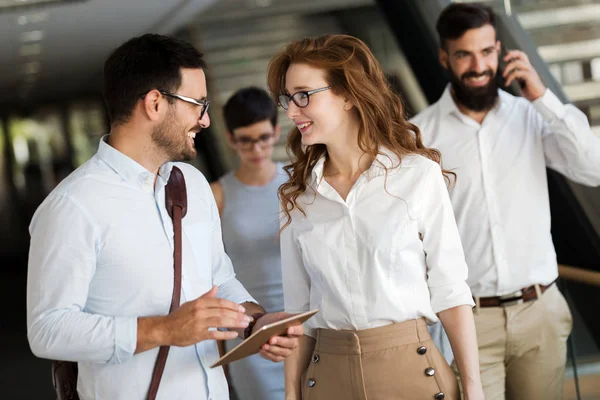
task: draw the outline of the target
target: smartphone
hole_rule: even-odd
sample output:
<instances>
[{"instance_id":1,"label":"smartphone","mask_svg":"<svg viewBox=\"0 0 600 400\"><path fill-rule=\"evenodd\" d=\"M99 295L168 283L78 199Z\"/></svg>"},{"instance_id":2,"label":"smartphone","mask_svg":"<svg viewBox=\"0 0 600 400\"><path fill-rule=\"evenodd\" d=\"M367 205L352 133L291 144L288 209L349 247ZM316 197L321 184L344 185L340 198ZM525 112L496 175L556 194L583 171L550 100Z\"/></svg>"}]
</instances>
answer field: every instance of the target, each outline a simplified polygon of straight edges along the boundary
<instances>
[{"instance_id":1,"label":"smartphone","mask_svg":"<svg viewBox=\"0 0 600 400\"><path fill-rule=\"evenodd\" d=\"M503 76L503 74L510 61L506 62L505 63L504 59L507 53L507 49L503 46L501 46L501 51L500 51L498 68L497 79L497 83L500 88L509 92L514 95L518 96L522 96L522 90L525 86L525 81L518 79L513 80L507 88L506 84L506 80Z\"/></svg>"}]
</instances>

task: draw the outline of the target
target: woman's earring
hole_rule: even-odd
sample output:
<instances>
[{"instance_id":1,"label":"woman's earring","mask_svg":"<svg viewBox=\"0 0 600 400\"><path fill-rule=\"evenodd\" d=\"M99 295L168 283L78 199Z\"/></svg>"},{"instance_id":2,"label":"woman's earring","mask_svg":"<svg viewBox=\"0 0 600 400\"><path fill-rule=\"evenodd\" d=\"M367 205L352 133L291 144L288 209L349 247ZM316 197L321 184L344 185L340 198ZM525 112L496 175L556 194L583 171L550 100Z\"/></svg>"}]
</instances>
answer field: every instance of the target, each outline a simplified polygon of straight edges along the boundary
<instances>
[{"instance_id":1,"label":"woman's earring","mask_svg":"<svg viewBox=\"0 0 600 400\"><path fill-rule=\"evenodd\" d=\"M348 105L347 102L344 106L344 109L347 110L348 109Z\"/></svg>"}]
</instances>

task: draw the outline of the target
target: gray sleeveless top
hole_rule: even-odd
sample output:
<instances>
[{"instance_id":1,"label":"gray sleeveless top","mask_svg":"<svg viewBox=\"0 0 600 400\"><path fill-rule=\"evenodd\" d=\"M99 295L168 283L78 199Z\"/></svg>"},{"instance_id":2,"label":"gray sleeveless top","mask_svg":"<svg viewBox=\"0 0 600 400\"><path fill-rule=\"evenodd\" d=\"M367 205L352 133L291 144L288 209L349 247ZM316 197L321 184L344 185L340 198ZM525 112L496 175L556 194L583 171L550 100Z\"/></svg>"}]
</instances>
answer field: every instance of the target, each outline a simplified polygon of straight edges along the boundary
<instances>
[{"instance_id":1,"label":"gray sleeveless top","mask_svg":"<svg viewBox=\"0 0 600 400\"><path fill-rule=\"evenodd\" d=\"M280 311L284 310L279 235L279 208L277 190L288 178L282 168L282 164L277 164L275 178L265 186L249 186L242 183L236 178L233 171L229 172L220 179L224 196L224 208L221 216L223 239L225 250L231 259L238 279L255 299L269 312Z\"/></svg>"}]
</instances>

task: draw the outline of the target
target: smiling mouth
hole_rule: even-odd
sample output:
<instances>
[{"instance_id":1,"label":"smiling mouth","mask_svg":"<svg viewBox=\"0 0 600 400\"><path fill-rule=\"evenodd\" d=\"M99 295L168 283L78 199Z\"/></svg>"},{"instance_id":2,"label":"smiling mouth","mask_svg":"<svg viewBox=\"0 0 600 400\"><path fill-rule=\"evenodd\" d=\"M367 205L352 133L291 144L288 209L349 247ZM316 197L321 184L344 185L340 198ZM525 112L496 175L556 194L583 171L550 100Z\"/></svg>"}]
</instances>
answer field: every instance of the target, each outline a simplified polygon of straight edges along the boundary
<instances>
[{"instance_id":1,"label":"smiling mouth","mask_svg":"<svg viewBox=\"0 0 600 400\"><path fill-rule=\"evenodd\" d=\"M482 82L488 79L488 76L486 75L482 75L477 77L472 77L468 78L468 80L478 82Z\"/></svg>"},{"instance_id":2,"label":"smiling mouth","mask_svg":"<svg viewBox=\"0 0 600 400\"><path fill-rule=\"evenodd\" d=\"M311 125L312 127L313 122L307 122L302 124L296 125L297 129L298 129L302 132L306 131Z\"/></svg>"},{"instance_id":3,"label":"smiling mouth","mask_svg":"<svg viewBox=\"0 0 600 400\"><path fill-rule=\"evenodd\" d=\"M479 84L483 83L491 79L492 75L491 73L487 72L484 73L479 75L473 74L467 74L469 75L463 77L463 81L468 83Z\"/></svg>"}]
</instances>

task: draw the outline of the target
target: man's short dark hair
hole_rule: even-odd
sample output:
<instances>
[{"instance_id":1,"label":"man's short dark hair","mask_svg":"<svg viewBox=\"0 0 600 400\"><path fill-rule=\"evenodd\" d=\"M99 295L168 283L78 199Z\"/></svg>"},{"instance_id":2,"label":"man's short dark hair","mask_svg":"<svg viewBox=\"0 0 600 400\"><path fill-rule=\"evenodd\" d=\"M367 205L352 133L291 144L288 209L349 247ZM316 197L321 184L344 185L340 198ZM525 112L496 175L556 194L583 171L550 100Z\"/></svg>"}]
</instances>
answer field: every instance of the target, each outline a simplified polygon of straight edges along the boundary
<instances>
[{"instance_id":1,"label":"man's short dark hair","mask_svg":"<svg viewBox=\"0 0 600 400\"><path fill-rule=\"evenodd\" d=\"M453 3L446 7L442 12L439 17L436 25L436 29L439 37L441 47L446 49L446 41L458 39L467 31L471 29L476 29L486 25L490 25L496 30L496 18L493 9L486 5L475 3Z\"/></svg>"},{"instance_id":2,"label":"man's short dark hair","mask_svg":"<svg viewBox=\"0 0 600 400\"><path fill-rule=\"evenodd\" d=\"M277 123L277 109L275 104L269 95L265 90L255 87L249 87L238 90L227 102L224 107L223 113L227 129L231 133L238 128L248 126L261 121L269 120L275 127Z\"/></svg>"},{"instance_id":3,"label":"man's short dark hair","mask_svg":"<svg viewBox=\"0 0 600 400\"><path fill-rule=\"evenodd\" d=\"M144 94L153 89L163 90L172 92L178 89L181 83L181 68L200 69L205 69L206 66L201 54L191 44L171 37L154 34L145 34L145 35L131 39L113 51L107 59L104 65L104 97L110 119L113 125L127 122L130 117L137 102Z\"/></svg>"}]
</instances>

